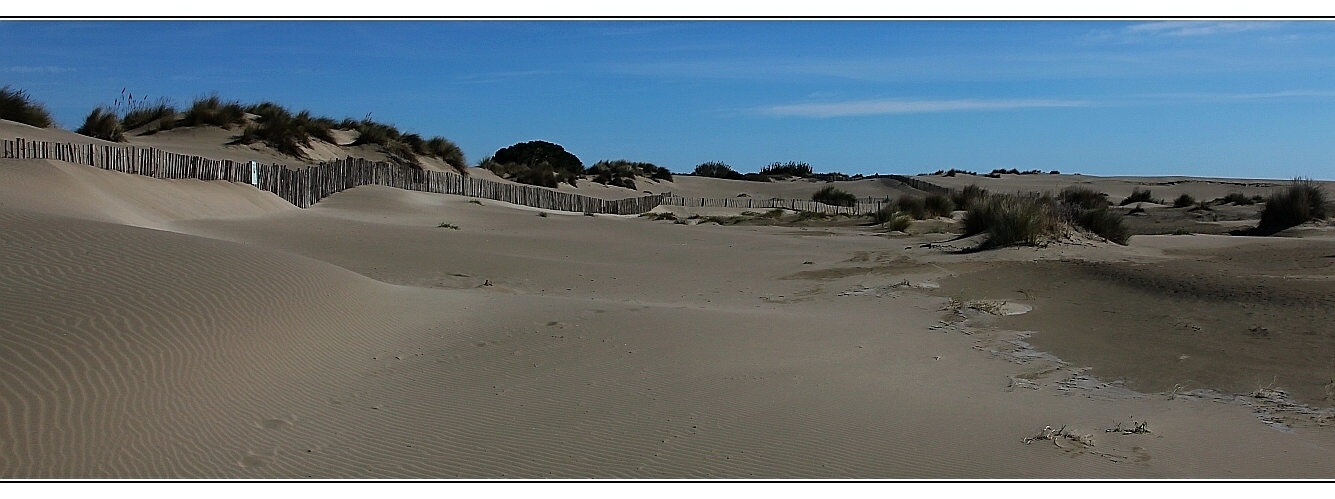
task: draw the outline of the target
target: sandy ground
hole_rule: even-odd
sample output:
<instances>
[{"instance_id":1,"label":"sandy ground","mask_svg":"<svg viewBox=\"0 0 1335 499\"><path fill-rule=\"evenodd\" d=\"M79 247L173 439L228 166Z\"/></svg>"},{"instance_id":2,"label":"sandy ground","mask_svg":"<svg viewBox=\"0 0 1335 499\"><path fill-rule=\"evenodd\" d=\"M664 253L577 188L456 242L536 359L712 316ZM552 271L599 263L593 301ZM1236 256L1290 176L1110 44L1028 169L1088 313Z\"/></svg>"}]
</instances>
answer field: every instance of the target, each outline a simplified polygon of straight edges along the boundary
<instances>
[{"instance_id":1,"label":"sandy ground","mask_svg":"<svg viewBox=\"0 0 1335 499\"><path fill-rule=\"evenodd\" d=\"M4 160L0 165L0 475L7 478L87 477L246 478L466 477L737 478L1331 478L1335 431L1324 425L1330 329L1322 320L1331 299L1329 231L1314 228L1295 237L1136 236L1128 248L1094 241L960 254L928 244L950 238L942 233L903 235L868 227L686 225L637 217L548 213L493 202L367 186L337 194L303 211L245 185L146 178L52 162ZM1031 441L1046 426L1068 429L1073 437ZM1143 422L1150 433L1108 432Z\"/></svg>"}]
</instances>

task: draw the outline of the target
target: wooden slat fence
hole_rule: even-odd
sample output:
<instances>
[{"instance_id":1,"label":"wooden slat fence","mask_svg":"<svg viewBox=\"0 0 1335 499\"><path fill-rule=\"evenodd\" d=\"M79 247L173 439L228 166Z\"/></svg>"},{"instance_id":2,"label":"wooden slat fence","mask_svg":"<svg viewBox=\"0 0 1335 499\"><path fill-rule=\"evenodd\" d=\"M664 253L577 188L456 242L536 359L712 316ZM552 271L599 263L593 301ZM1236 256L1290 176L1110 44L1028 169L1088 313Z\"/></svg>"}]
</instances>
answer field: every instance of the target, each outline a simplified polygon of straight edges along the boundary
<instances>
[{"instance_id":1,"label":"wooden slat fence","mask_svg":"<svg viewBox=\"0 0 1335 499\"><path fill-rule=\"evenodd\" d=\"M911 187L925 192L939 194L949 194L951 189L919 179L900 175L890 174L892 175L885 175L885 177L895 180Z\"/></svg>"},{"instance_id":2,"label":"wooden slat fence","mask_svg":"<svg viewBox=\"0 0 1335 499\"><path fill-rule=\"evenodd\" d=\"M469 177L452 172L429 171L385 162L377 162L351 157L317 164L294 170L284 165L209 159L148 148L50 142L19 138L1 141L0 157L14 159L51 159L155 178L217 180L250 184L254 177L256 187L275 194L300 208L306 208L335 193L361 185L380 185L410 190L475 197L550 210L606 214L637 214L647 212L660 204L666 195L653 195L615 200L607 200L534 186L511 184Z\"/></svg>"}]
</instances>

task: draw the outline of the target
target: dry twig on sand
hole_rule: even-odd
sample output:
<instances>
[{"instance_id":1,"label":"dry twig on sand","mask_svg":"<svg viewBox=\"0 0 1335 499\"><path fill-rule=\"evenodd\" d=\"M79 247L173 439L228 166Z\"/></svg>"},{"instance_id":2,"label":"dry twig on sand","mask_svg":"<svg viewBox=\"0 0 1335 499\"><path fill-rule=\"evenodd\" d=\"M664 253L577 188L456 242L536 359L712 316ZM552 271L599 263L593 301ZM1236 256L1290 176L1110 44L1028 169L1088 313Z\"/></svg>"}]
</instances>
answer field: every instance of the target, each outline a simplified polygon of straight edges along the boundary
<instances>
[{"instance_id":1,"label":"dry twig on sand","mask_svg":"<svg viewBox=\"0 0 1335 499\"><path fill-rule=\"evenodd\" d=\"M1123 428L1120 422L1113 428L1106 429L1105 432L1112 433L1119 433L1124 435L1135 434L1148 434L1152 432L1146 428L1147 422L1137 422L1133 420L1131 423L1131 428Z\"/></svg>"},{"instance_id":2,"label":"dry twig on sand","mask_svg":"<svg viewBox=\"0 0 1335 499\"><path fill-rule=\"evenodd\" d=\"M1059 429L1054 429L1050 426L1045 426L1037 435L1021 440L1027 445L1039 440L1052 440L1057 447L1062 447L1058 441L1065 440L1083 445L1089 447L1093 447L1094 443L1091 435L1080 435L1067 430L1065 424Z\"/></svg>"}]
</instances>

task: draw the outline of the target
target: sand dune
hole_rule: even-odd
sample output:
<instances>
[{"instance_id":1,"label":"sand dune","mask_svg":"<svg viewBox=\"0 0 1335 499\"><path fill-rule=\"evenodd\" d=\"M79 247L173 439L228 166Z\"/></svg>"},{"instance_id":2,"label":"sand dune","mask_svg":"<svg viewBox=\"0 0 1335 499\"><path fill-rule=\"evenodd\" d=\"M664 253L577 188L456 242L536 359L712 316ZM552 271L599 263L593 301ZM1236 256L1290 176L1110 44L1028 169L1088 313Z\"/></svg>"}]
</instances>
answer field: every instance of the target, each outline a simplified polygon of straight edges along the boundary
<instances>
[{"instance_id":1,"label":"sand dune","mask_svg":"<svg viewBox=\"0 0 1335 499\"><path fill-rule=\"evenodd\" d=\"M1186 193L1198 200L1213 200L1235 192L1240 192L1248 196L1267 196L1272 192L1287 185L1288 180L1258 179L1207 178L1172 176L1152 177L1101 177L1065 174L1054 175L1044 174L1028 175L1004 175L1000 178L991 178L981 175L959 175L952 177L933 175L919 175L914 178L951 188L961 188L972 184L996 192L1058 192L1067 186L1084 186L1108 194L1110 200L1116 203L1130 195L1134 189L1149 190L1155 198L1163 199L1170 203L1179 195ZM1335 187L1335 182L1320 182L1328 189Z\"/></svg>"},{"instance_id":2,"label":"sand dune","mask_svg":"<svg viewBox=\"0 0 1335 499\"><path fill-rule=\"evenodd\" d=\"M234 474L221 470L264 463L266 429L288 425L300 405L321 405L340 395L332 381L356 374L346 370L393 335L364 333L393 331L413 322L394 319L392 313L408 303L388 297L385 285L318 261L221 242L145 229L4 210L2 216L0 310L0 367L5 373L0 393L6 425L0 468L7 477L204 477ZM436 311L450 306L436 303Z\"/></svg>"},{"instance_id":3,"label":"sand dune","mask_svg":"<svg viewBox=\"0 0 1335 499\"><path fill-rule=\"evenodd\" d=\"M1328 477L1335 436L1314 414L1285 413L1265 423L1246 400L1205 394L1249 389L1241 380L1272 371L1299 401L1318 403L1324 335L1283 328L1318 327L1331 289L1322 233L1288 240L1205 236L1136 236L1129 247L1091 242L958 254L931 246L950 234L901 235L867 227L682 225L636 217L548 214L495 202L369 186L344 191L302 211L246 185L133 177L63 163L5 161L0 170L0 477L302 478L598 477L603 478L1013 478ZM1237 312L1265 322L1271 341L1228 330L1206 343L1154 329L1159 314L1201 315L1197 326L1241 323ZM1049 425L1092 435L1093 447L1071 440L1022 442ZM1109 318L1087 332L1078 327L1096 306L1144 318L1130 326ZM684 178L677 181L701 193L734 189L742 183ZM1148 420L1149 435L1105 432ZM1002 317L985 312L999 301L1025 314ZM1302 364L1273 359L1294 350L1312 352ZM776 194L819 186L775 183ZM866 183L867 193L894 191L895 185ZM1196 384L1165 394L1184 375Z\"/></svg>"}]
</instances>

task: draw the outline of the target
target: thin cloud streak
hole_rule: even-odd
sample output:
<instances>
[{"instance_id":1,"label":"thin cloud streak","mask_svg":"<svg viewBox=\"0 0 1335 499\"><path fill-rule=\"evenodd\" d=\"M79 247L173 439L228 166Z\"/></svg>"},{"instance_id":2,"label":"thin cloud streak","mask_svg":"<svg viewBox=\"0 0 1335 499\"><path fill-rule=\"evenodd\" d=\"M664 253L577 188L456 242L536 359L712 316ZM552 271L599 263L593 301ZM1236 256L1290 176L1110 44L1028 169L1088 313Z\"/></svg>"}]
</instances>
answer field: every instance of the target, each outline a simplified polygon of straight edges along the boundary
<instances>
[{"instance_id":1,"label":"thin cloud streak","mask_svg":"<svg viewBox=\"0 0 1335 499\"><path fill-rule=\"evenodd\" d=\"M1123 31L1128 34L1147 34L1184 37L1189 36L1204 36L1270 29L1280 26L1281 22L1211 22L1189 21L1158 21L1137 24L1126 27Z\"/></svg>"},{"instance_id":2,"label":"thin cloud streak","mask_svg":"<svg viewBox=\"0 0 1335 499\"><path fill-rule=\"evenodd\" d=\"M966 111L1004 110L1028 108L1081 107L1092 105L1085 101L1034 99L1014 99L992 100L967 99L953 100L927 100L886 99L882 100L851 101L835 103L782 105L763 108L761 113L778 116L794 116L818 118L853 116L907 114Z\"/></svg>"},{"instance_id":3,"label":"thin cloud streak","mask_svg":"<svg viewBox=\"0 0 1335 499\"><path fill-rule=\"evenodd\" d=\"M1256 93L1173 93L1151 94L1147 97L1188 101L1207 102L1246 101L1300 97L1335 97L1335 90L1285 90L1283 91Z\"/></svg>"},{"instance_id":4,"label":"thin cloud streak","mask_svg":"<svg viewBox=\"0 0 1335 499\"><path fill-rule=\"evenodd\" d=\"M38 73L60 73L77 71L75 68L71 68L52 66L9 66L2 69L3 72L12 73L21 73L25 74Z\"/></svg>"}]
</instances>

